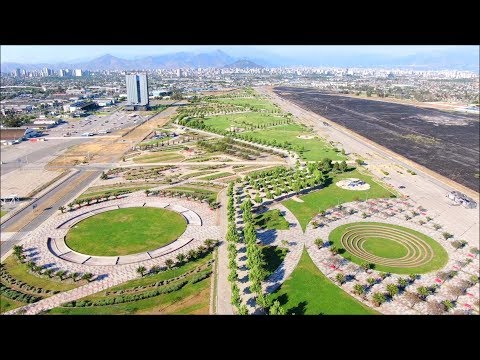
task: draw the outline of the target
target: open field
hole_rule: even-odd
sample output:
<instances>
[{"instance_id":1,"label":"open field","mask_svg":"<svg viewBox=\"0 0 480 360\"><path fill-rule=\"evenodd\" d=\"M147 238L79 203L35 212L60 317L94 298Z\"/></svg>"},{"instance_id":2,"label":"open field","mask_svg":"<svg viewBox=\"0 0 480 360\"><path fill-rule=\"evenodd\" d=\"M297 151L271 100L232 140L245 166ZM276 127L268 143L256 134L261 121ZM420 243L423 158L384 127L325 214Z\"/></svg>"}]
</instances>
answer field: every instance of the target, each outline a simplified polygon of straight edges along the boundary
<instances>
[{"instance_id":1,"label":"open field","mask_svg":"<svg viewBox=\"0 0 480 360\"><path fill-rule=\"evenodd\" d=\"M342 256L351 261L360 265L365 262L373 263L375 270L400 274L425 273L440 269L445 266L448 260L447 252L440 244L431 238L419 232L403 227L384 223L356 222L337 227L330 234L329 239L337 248Z\"/></svg>"},{"instance_id":2,"label":"open field","mask_svg":"<svg viewBox=\"0 0 480 360\"><path fill-rule=\"evenodd\" d=\"M229 172L219 172L221 173L216 173L211 175L205 176L198 178L200 180L213 180L217 179L234 175L233 173Z\"/></svg>"},{"instance_id":3,"label":"open field","mask_svg":"<svg viewBox=\"0 0 480 360\"><path fill-rule=\"evenodd\" d=\"M224 131L225 130L229 130L231 126L244 129L250 129L253 125L253 127L263 125L268 126L272 126L286 123L287 119L283 117L270 114L266 113L254 112L246 112L248 113L243 113L205 117L204 121L205 125L210 126L215 129Z\"/></svg>"},{"instance_id":4,"label":"open field","mask_svg":"<svg viewBox=\"0 0 480 360\"><path fill-rule=\"evenodd\" d=\"M339 124L419 164L467 187L479 193L479 180L475 175L478 171L480 163L479 138L480 130L478 116L472 115L456 114L433 109L417 107L393 103L368 100L322 93L317 90L283 87L277 87L274 92L297 104Z\"/></svg>"},{"instance_id":5,"label":"open field","mask_svg":"<svg viewBox=\"0 0 480 360\"><path fill-rule=\"evenodd\" d=\"M344 160L347 158L339 152L334 151L333 147L326 143L318 137L310 139L303 138L299 138L299 136L306 135L312 135L303 126L296 124L289 124L287 125L282 125L269 128L256 130L243 133L258 139L270 141L273 139L278 143L283 143L287 142L293 145L298 152L297 148L302 150L298 151L303 159L309 161L318 161L324 158L329 158L332 160Z\"/></svg>"},{"instance_id":6,"label":"open field","mask_svg":"<svg viewBox=\"0 0 480 360\"><path fill-rule=\"evenodd\" d=\"M117 256L137 253L155 249L172 242L178 238L186 229L186 220L179 214L169 210L153 208L126 208L105 212L83 220L70 229L66 237L66 243L72 249L84 254L102 256Z\"/></svg>"},{"instance_id":7,"label":"open field","mask_svg":"<svg viewBox=\"0 0 480 360\"><path fill-rule=\"evenodd\" d=\"M286 281L273 294L275 299L279 301L288 314L303 315L365 315L376 314L377 312L369 308L352 297L334 284L320 272L309 256L305 249L297 266L294 271Z\"/></svg>"},{"instance_id":8,"label":"open field","mask_svg":"<svg viewBox=\"0 0 480 360\"><path fill-rule=\"evenodd\" d=\"M136 157L132 160L136 163L146 163L167 162L175 162L179 161L184 160L183 156L175 152L160 151L151 154L139 156L140 157Z\"/></svg>"},{"instance_id":9,"label":"open field","mask_svg":"<svg viewBox=\"0 0 480 360\"><path fill-rule=\"evenodd\" d=\"M282 202L295 216L304 230L312 218L322 210L325 210L340 204L357 200L362 200L376 198L387 198L395 196L389 191L372 180L370 176L362 174L357 170L351 171L335 175L327 187L300 197L303 202L297 202L291 199ZM371 185L368 191L355 191L343 189L337 186L335 183L344 178L358 178Z\"/></svg>"},{"instance_id":10,"label":"open field","mask_svg":"<svg viewBox=\"0 0 480 360\"><path fill-rule=\"evenodd\" d=\"M269 111L276 111L278 110L272 103L267 100L262 99L258 98L215 98L214 101L216 102L235 105L241 106L258 110L263 109Z\"/></svg>"},{"instance_id":11,"label":"open field","mask_svg":"<svg viewBox=\"0 0 480 360\"><path fill-rule=\"evenodd\" d=\"M131 184L121 184L123 185L98 186L92 187L88 189L82 194L78 198L79 200L84 199L90 198L98 196L105 196L109 193L113 193L116 191L124 191L133 192L135 191L149 189L153 187L157 186L157 184L150 184L140 185L136 186Z\"/></svg>"}]
</instances>

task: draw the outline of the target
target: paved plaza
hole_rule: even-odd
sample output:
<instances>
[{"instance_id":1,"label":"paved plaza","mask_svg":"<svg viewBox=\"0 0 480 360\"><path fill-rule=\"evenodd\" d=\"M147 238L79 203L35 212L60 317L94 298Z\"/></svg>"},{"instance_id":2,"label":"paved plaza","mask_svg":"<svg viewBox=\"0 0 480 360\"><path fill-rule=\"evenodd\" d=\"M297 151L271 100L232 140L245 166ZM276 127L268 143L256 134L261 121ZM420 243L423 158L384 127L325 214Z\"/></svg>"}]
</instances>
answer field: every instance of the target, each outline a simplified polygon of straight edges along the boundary
<instances>
[{"instance_id":1,"label":"paved plaza","mask_svg":"<svg viewBox=\"0 0 480 360\"><path fill-rule=\"evenodd\" d=\"M216 212L210 209L207 204L180 198L152 196L147 197L143 192L136 192L115 200L95 204L62 214L58 213L50 218L34 231L30 232L22 244L29 259L35 261L39 265L45 265L52 268L84 273L89 272L95 275L96 280L88 284L66 292L61 293L40 301L23 307L27 314L34 314L57 306L68 301L75 300L138 277L136 270L140 265L148 269L155 265L164 266L167 259L174 259L178 253L186 253L191 249L195 249L202 245L206 239L220 239L220 230L216 223ZM144 206L168 206L167 208L181 213L188 212L190 222L184 234L164 253L155 253L144 259L134 258L127 262L119 261L115 263L107 261L95 261L90 263L83 258L73 254L67 256L61 251L67 249L52 249L51 239L62 239L68 230L65 225L74 218L84 217L86 213L100 213L104 207L113 207ZM61 252L60 257L55 251ZM20 309L14 309L12 314Z\"/></svg>"}]
</instances>

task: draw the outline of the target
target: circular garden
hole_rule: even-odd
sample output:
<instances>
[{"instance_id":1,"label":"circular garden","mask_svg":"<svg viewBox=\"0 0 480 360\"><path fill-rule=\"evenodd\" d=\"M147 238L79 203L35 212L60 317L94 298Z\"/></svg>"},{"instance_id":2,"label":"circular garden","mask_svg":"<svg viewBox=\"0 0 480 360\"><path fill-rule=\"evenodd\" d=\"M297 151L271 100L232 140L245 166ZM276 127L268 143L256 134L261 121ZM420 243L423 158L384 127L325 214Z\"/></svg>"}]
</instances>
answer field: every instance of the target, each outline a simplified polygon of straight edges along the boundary
<instances>
[{"instance_id":1,"label":"circular garden","mask_svg":"<svg viewBox=\"0 0 480 360\"><path fill-rule=\"evenodd\" d=\"M360 265L367 263L373 264L375 270L400 274L425 273L440 269L445 266L448 260L447 252L440 244L431 238L421 233L405 227L383 223L371 222L356 222L337 227L329 234L329 241L335 245L341 255L347 259Z\"/></svg>"},{"instance_id":2,"label":"circular garden","mask_svg":"<svg viewBox=\"0 0 480 360\"><path fill-rule=\"evenodd\" d=\"M66 237L66 244L73 250L85 254L95 256L119 256L140 253L156 249L175 241L186 229L187 223L184 217L176 212L160 208L138 207L132 207L104 212L85 219L74 225L69 231Z\"/></svg>"}]
</instances>

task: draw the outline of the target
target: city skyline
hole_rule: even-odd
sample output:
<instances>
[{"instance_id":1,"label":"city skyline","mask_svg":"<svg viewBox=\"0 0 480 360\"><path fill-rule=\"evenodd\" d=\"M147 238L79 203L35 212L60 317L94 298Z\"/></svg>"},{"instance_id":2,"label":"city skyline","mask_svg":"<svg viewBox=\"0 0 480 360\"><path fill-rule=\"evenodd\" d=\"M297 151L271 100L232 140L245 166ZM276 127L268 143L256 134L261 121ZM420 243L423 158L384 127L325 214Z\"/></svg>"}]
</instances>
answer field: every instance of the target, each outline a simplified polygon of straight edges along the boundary
<instances>
[{"instance_id":1,"label":"city skyline","mask_svg":"<svg viewBox=\"0 0 480 360\"><path fill-rule=\"evenodd\" d=\"M349 59L350 64L354 58L362 67L371 62L374 67L375 61L386 62L395 59L413 58L416 63L428 62L435 56L440 58L449 55L461 62L465 61L478 64L478 46L442 46L438 45L430 46L418 46L400 45L382 46L370 45L366 46L358 45L340 46L298 45L264 46L218 45L148 46L133 46L113 45L101 46L97 45L79 46L68 45L46 46L7 46L1 46L1 64L12 62L23 64L56 63L69 62L73 64L92 60L107 54L124 59L131 60L139 59L144 57L186 52L196 54L214 52L218 50L236 58L246 58L272 64L273 66L284 65L328 66L332 62L338 61L341 67L345 59Z\"/></svg>"}]
</instances>

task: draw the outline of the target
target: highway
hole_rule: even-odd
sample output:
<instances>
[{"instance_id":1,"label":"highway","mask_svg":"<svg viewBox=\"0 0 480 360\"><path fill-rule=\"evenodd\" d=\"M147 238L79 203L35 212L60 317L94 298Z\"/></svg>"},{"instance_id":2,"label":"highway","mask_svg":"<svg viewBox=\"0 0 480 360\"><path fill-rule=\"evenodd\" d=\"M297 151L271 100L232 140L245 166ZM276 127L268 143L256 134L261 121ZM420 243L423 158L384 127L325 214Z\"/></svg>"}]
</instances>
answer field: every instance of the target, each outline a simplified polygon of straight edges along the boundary
<instances>
[{"instance_id":1,"label":"highway","mask_svg":"<svg viewBox=\"0 0 480 360\"><path fill-rule=\"evenodd\" d=\"M55 212L61 206L63 206L81 190L93 182L101 173L101 171L89 171L88 176L83 179L79 180L84 171L80 171L40 198L31 203L31 204L4 222L0 228L2 232L15 225L25 217L30 215L32 213L34 204L39 209L48 205L43 211L17 233L8 240L1 243L0 254L2 256L14 246L19 241L20 241L25 232L31 231L35 229ZM62 194L53 204L49 204L51 200L55 198L58 194ZM71 184L76 182L79 182L74 186Z\"/></svg>"}]
</instances>

